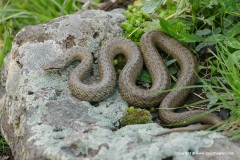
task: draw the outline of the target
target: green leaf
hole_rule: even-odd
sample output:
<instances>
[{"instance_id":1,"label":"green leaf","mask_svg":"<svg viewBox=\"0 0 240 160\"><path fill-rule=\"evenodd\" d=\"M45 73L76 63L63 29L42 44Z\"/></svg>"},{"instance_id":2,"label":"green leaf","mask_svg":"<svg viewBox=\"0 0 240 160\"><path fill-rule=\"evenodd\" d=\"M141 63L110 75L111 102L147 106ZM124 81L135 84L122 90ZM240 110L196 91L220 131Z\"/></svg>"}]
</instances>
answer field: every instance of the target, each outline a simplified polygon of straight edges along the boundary
<instances>
[{"instance_id":1,"label":"green leaf","mask_svg":"<svg viewBox=\"0 0 240 160\"><path fill-rule=\"evenodd\" d=\"M199 43L196 47L195 49L197 52L201 50L200 49L206 46L208 44L204 43Z\"/></svg>"},{"instance_id":2,"label":"green leaf","mask_svg":"<svg viewBox=\"0 0 240 160\"><path fill-rule=\"evenodd\" d=\"M148 72L144 70L143 70L140 75L139 78L140 81L147 83L152 83L152 79L150 74L148 73L150 72Z\"/></svg>"},{"instance_id":3,"label":"green leaf","mask_svg":"<svg viewBox=\"0 0 240 160\"><path fill-rule=\"evenodd\" d=\"M201 39L200 38L194 35L189 34L184 32L180 32L182 33L179 33L179 37L178 40L184 42L197 42Z\"/></svg>"},{"instance_id":4,"label":"green leaf","mask_svg":"<svg viewBox=\"0 0 240 160\"><path fill-rule=\"evenodd\" d=\"M209 29L205 29L201 30L198 30L196 31L196 35L200 36L204 36L210 34L211 32L211 30Z\"/></svg>"},{"instance_id":5,"label":"green leaf","mask_svg":"<svg viewBox=\"0 0 240 160\"><path fill-rule=\"evenodd\" d=\"M172 24L166 20L162 18L160 18L160 22L161 30L174 38L180 40L178 41L187 42L195 42L199 41L199 37L198 37L194 35L189 34L185 32L181 32L177 33L176 30Z\"/></svg>"},{"instance_id":6,"label":"green leaf","mask_svg":"<svg viewBox=\"0 0 240 160\"><path fill-rule=\"evenodd\" d=\"M210 9L211 9L216 5L218 4L218 0L210 0L206 7Z\"/></svg>"},{"instance_id":7,"label":"green leaf","mask_svg":"<svg viewBox=\"0 0 240 160\"><path fill-rule=\"evenodd\" d=\"M232 25L235 18L234 16L230 15L229 15L225 18L224 19L224 25L223 23L224 28L228 28L231 24Z\"/></svg>"},{"instance_id":8,"label":"green leaf","mask_svg":"<svg viewBox=\"0 0 240 160\"><path fill-rule=\"evenodd\" d=\"M236 61L240 61L240 50L236 51L233 53L232 54L232 55Z\"/></svg>"},{"instance_id":9,"label":"green leaf","mask_svg":"<svg viewBox=\"0 0 240 160\"><path fill-rule=\"evenodd\" d=\"M143 7L140 9L147 13L152 13L164 2L161 0L151 0L153 1L148 1L144 2Z\"/></svg>"},{"instance_id":10,"label":"green leaf","mask_svg":"<svg viewBox=\"0 0 240 160\"><path fill-rule=\"evenodd\" d=\"M169 66L177 61L176 59L172 59L168 61L164 64L167 66Z\"/></svg>"},{"instance_id":11,"label":"green leaf","mask_svg":"<svg viewBox=\"0 0 240 160\"><path fill-rule=\"evenodd\" d=\"M224 40L224 44L225 44L230 47L232 48L239 49L240 49L240 42L234 38L230 37L230 38Z\"/></svg>"},{"instance_id":12,"label":"green leaf","mask_svg":"<svg viewBox=\"0 0 240 160\"><path fill-rule=\"evenodd\" d=\"M220 4L223 10L226 10L225 1L221 0L218 0L218 1Z\"/></svg>"},{"instance_id":13,"label":"green leaf","mask_svg":"<svg viewBox=\"0 0 240 160\"><path fill-rule=\"evenodd\" d=\"M233 37L239 34L240 34L240 22L237 23L237 24L232 27L232 28L227 31L226 36L229 37Z\"/></svg>"},{"instance_id":14,"label":"green leaf","mask_svg":"<svg viewBox=\"0 0 240 160\"><path fill-rule=\"evenodd\" d=\"M210 101L208 105L207 106L208 109L214 105L214 103L215 105L218 100L218 97L216 95L212 94L206 94L206 96L209 100L210 98Z\"/></svg>"},{"instance_id":15,"label":"green leaf","mask_svg":"<svg viewBox=\"0 0 240 160\"><path fill-rule=\"evenodd\" d=\"M226 14L227 12L230 16L231 15L235 16L240 17L239 8L240 10L240 3L231 2L233 3L227 7L229 8L226 9Z\"/></svg>"},{"instance_id":16,"label":"green leaf","mask_svg":"<svg viewBox=\"0 0 240 160\"><path fill-rule=\"evenodd\" d=\"M215 16L211 16L203 21L206 21L204 22L211 26L215 26L214 25Z\"/></svg>"},{"instance_id":17,"label":"green leaf","mask_svg":"<svg viewBox=\"0 0 240 160\"><path fill-rule=\"evenodd\" d=\"M172 67L169 69L169 73L172 75L176 74L178 72L178 68L174 67Z\"/></svg>"},{"instance_id":18,"label":"green leaf","mask_svg":"<svg viewBox=\"0 0 240 160\"><path fill-rule=\"evenodd\" d=\"M215 34L217 35L213 35L205 39L205 42L209 44L215 44L219 42L224 40L225 36L221 34Z\"/></svg>"},{"instance_id":19,"label":"green leaf","mask_svg":"<svg viewBox=\"0 0 240 160\"><path fill-rule=\"evenodd\" d=\"M219 34L221 33L221 29L222 28L218 27L217 28L213 30L213 33L214 35Z\"/></svg>"},{"instance_id":20,"label":"green leaf","mask_svg":"<svg viewBox=\"0 0 240 160\"><path fill-rule=\"evenodd\" d=\"M175 38L178 38L178 36L174 28L171 23L170 23L166 20L162 18L160 18L160 22L161 30L171 36Z\"/></svg>"},{"instance_id":21,"label":"green leaf","mask_svg":"<svg viewBox=\"0 0 240 160\"><path fill-rule=\"evenodd\" d=\"M228 14L238 17L240 17L240 14L236 12L229 12Z\"/></svg>"},{"instance_id":22,"label":"green leaf","mask_svg":"<svg viewBox=\"0 0 240 160\"><path fill-rule=\"evenodd\" d=\"M146 21L142 23L143 29L144 31L155 30L159 28L160 28L160 24L158 19L154 19L151 21Z\"/></svg>"},{"instance_id":23,"label":"green leaf","mask_svg":"<svg viewBox=\"0 0 240 160\"><path fill-rule=\"evenodd\" d=\"M240 59L240 50L237 50L239 51L235 51L234 53L228 55L228 63L230 66L234 66L235 64L239 65Z\"/></svg>"}]
</instances>

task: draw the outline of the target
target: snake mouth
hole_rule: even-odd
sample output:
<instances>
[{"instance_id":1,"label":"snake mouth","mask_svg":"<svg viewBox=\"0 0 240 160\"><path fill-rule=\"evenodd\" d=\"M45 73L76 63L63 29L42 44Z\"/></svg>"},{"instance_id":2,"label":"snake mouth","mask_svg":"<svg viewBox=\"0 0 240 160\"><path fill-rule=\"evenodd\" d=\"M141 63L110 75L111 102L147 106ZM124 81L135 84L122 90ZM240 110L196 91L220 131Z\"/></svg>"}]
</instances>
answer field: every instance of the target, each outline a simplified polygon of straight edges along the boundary
<instances>
[{"instance_id":1,"label":"snake mouth","mask_svg":"<svg viewBox=\"0 0 240 160\"><path fill-rule=\"evenodd\" d=\"M46 66L42 67L43 70L47 72L53 72L58 70L62 68L58 67L51 67L47 66L45 67Z\"/></svg>"}]
</instances>

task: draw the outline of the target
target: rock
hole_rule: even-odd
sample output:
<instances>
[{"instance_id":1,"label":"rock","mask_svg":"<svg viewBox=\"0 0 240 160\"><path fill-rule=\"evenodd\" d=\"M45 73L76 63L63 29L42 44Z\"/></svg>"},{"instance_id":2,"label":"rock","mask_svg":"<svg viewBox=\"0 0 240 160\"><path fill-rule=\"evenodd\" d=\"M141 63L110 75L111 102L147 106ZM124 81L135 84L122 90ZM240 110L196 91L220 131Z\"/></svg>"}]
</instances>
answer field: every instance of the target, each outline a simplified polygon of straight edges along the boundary
<instances>
[{"instance_id":1,"label":"rock","mask_svg":"<svg viewBox=\"0 0 240 160\"><path fill-rule=\"evenodd\" d=\"M86 48L90 52L97 56L101 42L111 37L121 37L123 33L120 27L120 23L125 20L123 10L115 10L108 12L94 10L96 11L88 11L58 18L47 23L23 28L18 34L13 44L12 51L5 60L4 66L1 70L0 101L1 133L5 137L11 148L16 160L51 160L114 159L172 159L176 160L185 159L193 159L193 154L180 155L192 151L197 151L202 148L207 147L211 148L218 139L224 137L216 133L204 136L202 136L206 131L187 133L174 133L163 136L154 136L165 129L154 123L138 125L130 125L119 129L119 120L125 113L126 102L123 101L117 90L112 96L102 102L91 104L89 102L81 101L72 96L68 88L67 81L67 75L77 63L71 65L56 73L47 73L43 71L41 67L45 64L64 54L64 50L76 46L81 46ZM92 79L97 78L93 75Z\"/></svg>"},{"instance_id":2,"label":"rock","mask_svg":"<svg viewBox=\"0 0 240 160\"><path fill-rule=\"evenodd\" d=\"M240 157L240 148L237 146L232 142L228 141L229 140L222 138L218 138L220 139L214 139L214 142L212 146L211 147L201 148L200 148L198 153L194 156L196 160L207 160L205 159L212 160L220 160L218 159L225 160L238 160Z\"/></svg>"}]
</instances>

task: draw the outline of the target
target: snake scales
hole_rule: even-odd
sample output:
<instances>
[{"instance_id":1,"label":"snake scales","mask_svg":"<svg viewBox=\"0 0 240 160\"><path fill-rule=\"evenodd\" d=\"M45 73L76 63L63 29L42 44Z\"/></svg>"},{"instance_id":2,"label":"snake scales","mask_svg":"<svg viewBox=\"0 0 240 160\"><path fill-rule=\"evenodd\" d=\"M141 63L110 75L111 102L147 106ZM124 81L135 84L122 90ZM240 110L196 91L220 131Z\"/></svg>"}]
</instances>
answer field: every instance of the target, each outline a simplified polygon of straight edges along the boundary
<instances>
[{"instance_id":1,"label":"snake scales","mask_svg":"<svg viewBox=\"0 0 240 160\"><path fill-rule=\"evenodd\" d=\"M156 46L166 53L176 59L180 67L181 72L176 84L175 87L182 87L191 85L195 83L196 77L195 73L197 69L197 63L195 58L189 49L181 45L178 41L159 31L154 30L148 32L143 35L140 41L140 50L132 41L121 38L113 38L105 42L100 51L98 61L99 73L101 82L90 85L82 83L82 80L91 69L93 61L92 54L80 47L74 47L68 50L64 53L64 57L60 57L54 61L44 66L44 71L58 70L69 64L73 61L77 60L82 62L70 73L68 81L69 88L74 96L82 100L89 101L100 101L111 95L116 87L117 83L117 77L113 63L114 57L118 54L122 54L126 57L127 61L119 77L118 85L120 93L124 100L133 105L138 107L145 108L158 105L160 104L159 115L162 121L167 124L171 124L185 121L204 112L200 110L196 110L179 113L174 112L174 110L168 108L175 108L180 105L190 92L190 89L184 89L174 90L169 93L152 93L168 89L170 85L170 77L167 69L162 59L157 50ZM185 127L175 131L186 130L199 130L208 128L213 125L218 125L221 123L221 119L213 113L211 113L187 123L186 125L194 123L203 123L208 125L194 126L189 129ZM148 90L141 89L136 85L136 81L142 69L143 64L143 60L153 80L151 88Z\"/></svg>"}]
</instances>

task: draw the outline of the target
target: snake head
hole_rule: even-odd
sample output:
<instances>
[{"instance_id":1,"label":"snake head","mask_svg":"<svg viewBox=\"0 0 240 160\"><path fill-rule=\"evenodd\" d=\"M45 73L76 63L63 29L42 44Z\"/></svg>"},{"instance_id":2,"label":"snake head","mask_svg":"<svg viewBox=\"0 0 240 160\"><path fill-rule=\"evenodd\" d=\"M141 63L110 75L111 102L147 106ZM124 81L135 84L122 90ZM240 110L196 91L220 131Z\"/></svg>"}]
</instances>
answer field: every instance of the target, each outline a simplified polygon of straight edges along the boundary
<instances>
[{"instance_id":1,"label":"snake head","mask_svg":"<svg viewBox=\"0 0 240 160\"><path fill-rule=\"evenodd\" d=\"M51 62L49 62L41 67L44 71L49 72L55 72L61 69L66 65L64 64L63 64L61 60L55 60Z\"/></svg>"},{"instance_id":2,"label":"snake head","mask_svg":"<svg viewBox=\"0 0 240 160\"><path fill-rule=\"evenodd\" d=\"M42 68L44 71L49 72L55 72L61 69L61 68L56 67L52 66L48 66L46 65L45 67L45 64Z\"/></svg>"}]
</instances>

